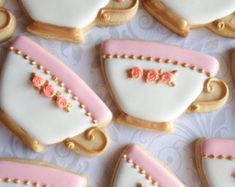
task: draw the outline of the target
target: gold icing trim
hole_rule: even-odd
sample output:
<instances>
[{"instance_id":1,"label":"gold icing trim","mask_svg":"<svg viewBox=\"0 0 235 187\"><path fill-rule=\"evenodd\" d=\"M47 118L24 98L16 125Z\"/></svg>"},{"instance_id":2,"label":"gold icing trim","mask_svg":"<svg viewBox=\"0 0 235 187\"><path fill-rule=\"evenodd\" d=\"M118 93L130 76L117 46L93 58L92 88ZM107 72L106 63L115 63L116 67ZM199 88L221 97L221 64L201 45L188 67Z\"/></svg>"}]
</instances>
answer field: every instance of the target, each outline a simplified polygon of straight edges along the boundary
<instances>
[{"instance_id":1,"label":"gold icing trim","mask_svg":"<svg viewBox=\"0 0 235 187\"><path fill-rule=\"evenodd\" d=\"M45 184L40 184L40 183L28 180L21 180L17 178L11 178L5 177L7 178L0 178L0 182L10 183L15 184L21 184L27 186L32 185L34 187L50 187L49 185Z\"/></svg>"},{"instance_id":2,"label":"gold icing trim","mask_svg":"<svg viewBox=\"0 0 235 187\"><path fill-rule=\"evenodd\" d=\"M63 87L64 87L66 93L71 96L73 100L77 101L79 103L79 107L85 110L87 115L87 116L91 118L91 122L95 125L97 125L97 121L93 116L91 112L87 110L86 106L81 102L79 100L79 96L74 95L73 96L72 91L69 91L68 93L68 89L70 90L72 89L70 89L65 87L65 84L56 77L56 79L54 75L53 75L47 70L45 70L45 68L32 59L31 58L29 55L21 53L23 52L19 50L14 48L13 46L9 47L9 51L15 52L15 54L22 56L24 59L28 61L30 65L34 66L40 70L47 75L50 75L52 80L56 82L57 82L58 86ZM84 107L81 107L82 106Z\"/></svg>"},{"instance_id":3,"label":"gold icing trim","mask_svg":"<svg viewBox=\"0 0 235 187\"><path fill-rule=\"evenodd\" d=\"M208 112L213 111L223 106L226 101L227 101L229 94L229 89L225 82L216 78L209 78L205 81L204 85L204 89L203 91L196 101L193 102L188 109L188 112ZM213 100L207 99L209 100L200 99L200 96L203 96L203 94L210 94L212 95L215 91L216 93L216 86L218 86L221 92L222 92L219 97L219 98Z\"/></svg>"},{"instance_id":4,"label":"gold icing trim","mask_svg":"<svg viewBox=\"0 0 235 187\"><path fill-rule=\"evenodd\" d=\"M154 17L160 22L167 27L177 34L182 36L185 37L189 34L190 26L187 22L187 21L182 18L173 12L159 0L154 0L156 1L150 0L143 0L143 5L146 10Z\"/></svg>"},{"instance_id":5,"label":"gold icing trim","mask_svg":"<svg viewBox=\"0 0 235 187\"><path fill-rule=\"evenodd\" d=\"M117 54L113 55L107 54L105 54L102 56L103 60L112 59L129 59L134 60L136 59L141 60L145 60L151 62L160 63L176 65L193 70L193 71L197 71L198 73L202 73L209 77L212 77L213 75L211 73L207 72L203 69L192 65L192 66L187 63L183 62L175 61L173 61L169 59L155 58L155 59L151 57L139 56L123 54Z\"/></svg>"},{"instance_id":6,"label":"gold icing trim","mask_svg":"<svg viewBox=\"0 0 235 187\"><path fill-rule=\"evenodd\" d=\"M67 148L76 152L88 154L97 155L101 154L108 146L109 143L108 138L104 131L101 129L97 127L93 127L89 129L82 134L83 137L81 138L88 142L85 144L83 144L78 140L80 139L75 137L73 138L69 138L64 141L64 144ZM101 144L97 146L90 146L88 143L94 145Z\"/></svg>"},{"instance_id":7,"label":"gold icing trim","mask_svg":"<svg viewBox=\"0 0 235 187\"><path fill-rule=\"evenodd\" d=\"M231 38L235 38L235 24L234 26L233 22L235 18L235 13L232 13L232 14L224 18L219 19L209 24L208 25L207 27L212 31L222 36Z\"/></svg>"}]
</instances>

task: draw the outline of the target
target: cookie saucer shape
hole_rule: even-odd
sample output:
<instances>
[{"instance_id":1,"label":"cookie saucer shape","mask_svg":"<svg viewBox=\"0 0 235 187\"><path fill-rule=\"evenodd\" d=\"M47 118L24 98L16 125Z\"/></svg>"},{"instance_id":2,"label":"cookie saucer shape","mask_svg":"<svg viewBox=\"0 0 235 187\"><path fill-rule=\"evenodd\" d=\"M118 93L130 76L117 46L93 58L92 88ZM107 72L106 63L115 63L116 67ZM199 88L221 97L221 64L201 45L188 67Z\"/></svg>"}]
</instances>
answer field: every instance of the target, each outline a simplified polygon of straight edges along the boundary
<instances>
[{"instance_id":1,"label":"cookie saucer shape","mask_svg":"<svg viewBox=\"0 0 235 187\"><path fill-rule=\"evenodd\" d=\"M136 145L129 145L125 150L122 155L116 166L111 186L109 187L122 187L126 186L131 187L173 187L185 187L185 185L167 168L159 161L155 159L147 153L140 147Z\"/></svg>"},{"instance_id":2,"label":"cookie saucer shape","mask_svg":"<svg viewBox=\"0 0 235 187\"><path fill-rule=\"evenodd\" d=\"M200 1L188 0L183 2L179 0L172 1L170 0L144 0L143 4L147 11L163 24L173 31L182 36L187 36L190 30L191 29L205 26L217 33L223 36L230 37L235 37L235 30L234 23L229 22L229 19L234 16L233 12L235 11L235 1L231 0L227 0L226 3L222 0L198 0ZM223 19L228 16L231 16L229 18Z\"/></svg>"},{"instance_id":3,"label":"cookie saucer shape","mask_svg":"<svg viewBox=\"0 0 235 187\"><path fill-rule=\"evenodd\" d=\"M86 187L87 185L86 178L83 177L77 174L67 170L61 167L53 165L52 164L38 161L18 159L6 158L0 158L0 187L49 187L53 186L58 187L63 187L67 186L72 187Z\"/></svg>"},{"instance_id":4,"label":"cookie saucer shape","mask_svg":"<svg viewBox=\"0 0 235 187\"><path fill-rule=\"evenodd\" d=\"M213 138L202 138L197 141L196 144L195 154L197 169L203 185L205 187L233 187L235 184L234 174L235 170L235 140L231 139Z\"/></svg>"},{"instance_id":5,"label":"cookie saucer shape","mask_svg":"<svg viewBox=\"0 0 235 187\"><path fill-rule=\"evenodd\" d=\"M36 0L18 0L19 3L30 19L31 17L31 24L27 28L28 31L42 37L55 39L64 40L72 42L84 42L84 35L83 33L93 26L109 26L122 24L127 22L132 19L137 11L139 2L136 0L101 0L97 1L91 0L69 0L71 1L63 0L58 1L56 0L41 0L40 2Z\"/></svg>"},{"instance_id":6,"label":"cookie saucer shape","mask_svg":"<svg viewBox=\"0 0 235 187\"><path fill-rule=\"evenodd\" d=\"M100 154L108 146L108 138L102 128L110 122L112 118L112 114L105 104L101 100L86 84L83 80L72 71L57 58L35 43L26 37L21 36L16 38L9 49L9 53L2 68L0 83L0 104L1 110L0 115L1 119L9 129L15 133L21 140L35 151L39 152L43 150L43 145L55 144L63 141L67 147L82 154L95 155Z\"/></svg>"},{"instance_id":7,"label":"cookie saucer shape","mask_svg":"<svg viewBox=\"0 0 235 187\"><path fill-rule=\"evenodd\" d=\"M101 56L102 68L104 76L111 94L121 114L117 118L118 122L129 124L133 126L155 130L168 131L172 130L174 121L187 110L190 112L207 112L215 110L223 106L227 99L229 90L226 84L222 81L214 77L219 69L219 62L214 58L205 54L173 46L157 43L145 41L125 40L107 40L101 46Z\"/></svg>"}]
</instances>

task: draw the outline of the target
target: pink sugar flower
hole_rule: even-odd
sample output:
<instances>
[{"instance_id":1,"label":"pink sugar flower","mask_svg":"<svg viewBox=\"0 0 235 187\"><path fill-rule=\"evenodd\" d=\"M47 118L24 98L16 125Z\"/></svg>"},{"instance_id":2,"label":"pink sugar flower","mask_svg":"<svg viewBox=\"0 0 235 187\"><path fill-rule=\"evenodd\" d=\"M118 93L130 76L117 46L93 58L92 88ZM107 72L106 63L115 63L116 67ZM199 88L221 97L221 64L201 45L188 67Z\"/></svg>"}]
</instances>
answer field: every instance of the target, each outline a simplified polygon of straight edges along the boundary
<instances>
[{"instance_id":1,"label":"pink sugar flower","mask_svg":"<svg viewBox=\"0 0 235 187\"><path fill-rule=\"evenodd\" d=\"M134 67L130 69L128 73L129 73L130 78L134 78L137 79L142 77L143 75L143 70L141 68L137 67Z\"/></svg>"},{"instance_id":2,"label":"pink sugar flower","mask_svg":"<svg viewBox=\"0 0 235 187\"><path fill-rule=\"evenodd\" d=\"M57 96L56 102L57 106L62 109L65 109L67 107L68 103L67 99L65 97L61 96L59 96L58 98Z\"/></svg>"},{"instance_id":3,"label":"pink sugar flower","mask_svg":"<svg viewBox=\"0 0 235 187\"><path fill-rule=\"evenodd\" d=\"M52 98L55 94L56 92L52 85L48 85L50 84L46 85L43 87L43 94L47 97Z\"/></svg>"},{"instance_id":4,"label":"pink sugar flower","mask_svg":"<svg viewBox=\"0 0 235 187\"><path fill-rule=\"evenodd\" d=\"M44 85L45 81L43 78L37 75L35 75L32 80L33 86L37 88L38 88Z\"/></svg>"},{"instance_id":5,"label":"pink sugar flower","mask_svg":"<svg viewBox=\"0 0 235 187\"><path fill-rule=\"evenodd\" d=\"M159 78L159 72L157 70L151 69L152 70L148 70L145 75L145 81L148 82L153 82L158 80Z\"/></svg>"}]
</instances>

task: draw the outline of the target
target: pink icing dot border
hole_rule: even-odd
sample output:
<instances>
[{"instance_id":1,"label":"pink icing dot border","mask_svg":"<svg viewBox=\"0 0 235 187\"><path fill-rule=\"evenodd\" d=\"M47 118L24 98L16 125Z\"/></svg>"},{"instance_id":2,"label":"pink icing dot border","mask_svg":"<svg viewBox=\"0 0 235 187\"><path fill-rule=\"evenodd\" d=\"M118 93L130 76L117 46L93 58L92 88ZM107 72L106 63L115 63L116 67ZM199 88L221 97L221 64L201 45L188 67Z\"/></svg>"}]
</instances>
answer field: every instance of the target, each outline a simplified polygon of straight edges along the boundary
<instances>
[{"instance_id":1,"label":"pink icing dot border","mask_svg":"<svg viewBox=\"0 0 235 187\"><path fill-rule=\"evenodd\" d=\"M183 64L185 63L191 66L195 66L199 69L202 69L208 73L215 75L219 69L219 65L218 61L214 57L198 52L187 49L182 48L175 46L146 41L128 40L108 40L102 43L102 54L115 56L114 55L140 56L144 57L145 59L150 58L155 59L159 58L164 59L168 59L172 61L178 61Z\"/></svg>"},{"instance_id":2,"label":"pink icing dot border","mask_svg":"<svg viewBox=\"0 0 235 187\"><path fill-rule=\"evenodd\" d=\"M205 139L201 144L201 156L211 157L215 158L216 157L223 159L221 158L226 158L230 159L235 157L235 140L231 139L230 139L210 138L209 139Z\"/></svg>"},{"instance_id":3,"label":"pink icing dot border","mask_svg":"<svg viewBox=\"0 0 235 187\"><path fill-rule=\"evenodd\" d=\"M159 185L162 186L168 186L181 187L185 187L185 185L181 183L177 177L169 171L163 165L148 154L141 148L139 146L135 145L130 145L128 149L124 152L124 155L127 155L128 158L132 160L132 162L139 165L139 167L145 170L146 174L147 175L151 176L154 181L158 181Z\"/></svg>"},{"instance_id":4,"label":"pink icing dot border","mask_svg":"<svg viewBox=\"0 0 235 187\"><path fill-rule=\"evenodd\" d=\"M62 187L68 186L75 187L84 187L86 183L86 179L74 173L65 171L51 167L40 164L35 164L25 163L28 161L18 160L11 160L13 161L1 159L0 162L0 178L18 179L22 181L25 180L39 183L40 184L51 186Z\"/></svg>"}]
</instances>

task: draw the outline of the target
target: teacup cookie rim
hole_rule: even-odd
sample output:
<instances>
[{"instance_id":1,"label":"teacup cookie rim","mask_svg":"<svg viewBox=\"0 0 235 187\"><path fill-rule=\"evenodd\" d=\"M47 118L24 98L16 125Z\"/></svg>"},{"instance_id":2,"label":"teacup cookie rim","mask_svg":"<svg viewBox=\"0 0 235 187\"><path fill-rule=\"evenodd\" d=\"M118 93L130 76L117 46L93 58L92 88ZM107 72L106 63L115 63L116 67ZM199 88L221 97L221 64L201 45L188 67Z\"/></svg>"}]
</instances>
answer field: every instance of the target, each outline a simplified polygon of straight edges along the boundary
<instances>
[{"instance_id":1,"label":"teacup cookie rim","mask_svg":"<svg viewBox=\"0 0 235 187\"><path fill-rule=\"evenodd\" d=\"M77 173L63 167L54 164L41 161L33 160L29 159L9 158L0 158L0 167L1 169L1 165L5 168L12 168L0 171L0 175L3 175L0 178L3 182L16 184L33 185L47 186L49 187L55 183L55 182L59 184L56 185L61 186L60 182L56 180L49 178L53 175L57 174L56 175L58 179L62 179L63 181L69 178L70 182L72 178L72 183L76 183L76 185L80 185L81 187L85 187L87 184L87 178ZM39 169L43 171L42 173L47 172L51 173L49 177L49 175L45 175L44 177L41 177L34 172L32 172L36 170L38 171ZM26 169L23 173L20 168L24 168L28 169L27 172L31 172L26 174ZM71 177L65 177L63 176L65 175L69 175Z\"/></svg>"}]
</instances>

